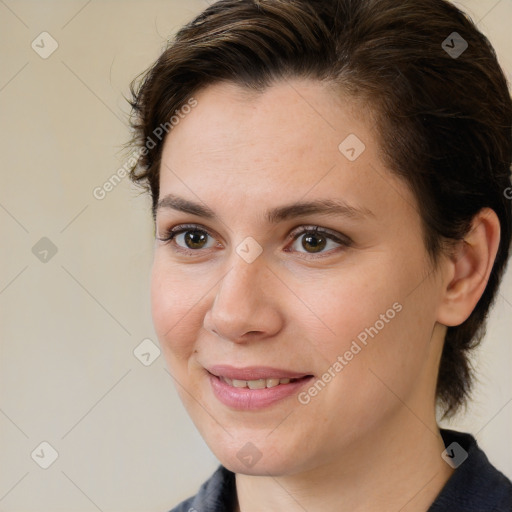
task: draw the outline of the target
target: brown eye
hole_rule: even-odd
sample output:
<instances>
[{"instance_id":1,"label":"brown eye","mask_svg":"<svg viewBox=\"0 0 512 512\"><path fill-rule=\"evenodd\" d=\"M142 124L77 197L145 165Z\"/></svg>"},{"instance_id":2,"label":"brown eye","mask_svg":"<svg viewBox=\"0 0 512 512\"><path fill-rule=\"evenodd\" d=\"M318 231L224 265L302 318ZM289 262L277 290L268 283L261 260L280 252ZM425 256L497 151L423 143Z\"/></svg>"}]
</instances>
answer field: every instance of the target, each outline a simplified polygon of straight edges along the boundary
<instances>
[{"instance_id":1,"label":"brown eye","mask_svg":"<svg viewBox=\"0 0 512 512\"><path fill-rule=\"evenodd\" d=\"M324 229L314 226L309 226L298 231L291 235L293 241L292 246L292 250L301 254L320 255L328 255L337 249L350 247L353 241L348 237L342 234L328 231ZM300 246L298 243L300 238ZM286 252L290 252L288 249Z\"/></svg>"},{"instance_id":2,"label":"brown eye","mask_svg":"<svg viewBox=\"0 0 512 512\"><path fill-rule=\"evenodd\" d=\"M164 237L159 237L159 240L167 244L170 244L177 252L189 252L190 254L198 252L203 249L209 249L217 246L218 244L217 240L207 231L199 228L193 225L181 225L167 230L166 229Z\"/></svg>"},{"instance_id":3,"label":"brown eye","mask_svg":"<svg viewBox=\"0 0 512 512\"><path fill-rule=\"evenodd\" d=\"M315 234L308 234L303 236L302 241L302 247L308 252L312 252L314 253L322 251L327 245L327 240L325 236L320 235L317 233Z\"/></svg>"},{"instance_id":4,"label":"brown eye","mask_svg":"<svg viewBox=\"0 0 512 512\"><path fill-rule=\"evenodd\" d=\"M188 249L202 249L206 245L207 241L208 234L204 232L196 230L191 230L184 232L184 241Z\"/></svg>"}]
</instances>

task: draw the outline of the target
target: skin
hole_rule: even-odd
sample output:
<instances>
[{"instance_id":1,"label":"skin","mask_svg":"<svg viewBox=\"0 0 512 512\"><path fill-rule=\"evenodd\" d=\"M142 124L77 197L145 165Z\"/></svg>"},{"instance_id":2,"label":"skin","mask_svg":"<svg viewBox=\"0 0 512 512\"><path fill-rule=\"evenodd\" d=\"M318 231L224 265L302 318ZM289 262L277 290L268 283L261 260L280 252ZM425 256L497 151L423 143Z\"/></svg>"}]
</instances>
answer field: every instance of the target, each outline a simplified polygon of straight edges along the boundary
<instances>
[{"instance_id":1,"label":"skin","mask_svg":"<svg viewBox=\"0 0 512 512\"><path fill-rule=\"evenodd\" d=\"M164 207L158 209L151 291L153 321L169 368L186 409L212 451L224 466L236 473L237 511L426 511L453 472L440 456L444 448L435 419L435 385L446 326L460 324L468 317L485 288L499 242L499 223L493 210L483 210L474 220L473 228L451 257L443 256L435 269L426 254L416 200L406 185L386 168L379 153L378 136L367 106L320 82L299 79L276 83L259 94L228 83L212 85L194 95L199 104L168 135L163 149L160 182L160 200L170 194L210 207L218 217L214 220ZM322 376L365 328L372 326L397 302L403 307L321 391L303 406L294 395L260 411L236 411L219 402L212 392L205 366L224 364L235 366L272 366ZM270 224L265 217L266 210L290 203L317 199L342 199L354 207L372 211L365 216L310 214ZM316 226L350 237L352 243L346 247L330 240L321 253L314 253L302 234L294 241L288 235L300 232L301 226ZM165 231L181 224L193 224L211 234L203 248L188 249L183 235L164 243ZM355 161L349 161L337 147L352 132L367 146ZM264 250L251 264L242 259L235 249L250 235ZM251 468L239 460L236 453L249 441L262 456Z\"/></svg>"}]
</instances>

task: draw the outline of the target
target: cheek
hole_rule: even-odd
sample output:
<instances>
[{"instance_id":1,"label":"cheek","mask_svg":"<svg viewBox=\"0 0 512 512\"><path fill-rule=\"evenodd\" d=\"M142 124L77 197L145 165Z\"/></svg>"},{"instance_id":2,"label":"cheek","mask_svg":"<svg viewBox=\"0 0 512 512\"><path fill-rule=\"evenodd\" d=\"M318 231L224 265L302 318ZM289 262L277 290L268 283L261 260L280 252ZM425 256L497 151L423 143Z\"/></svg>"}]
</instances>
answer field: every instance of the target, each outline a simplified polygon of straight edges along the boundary
<instances>
[{"instance_id":1,"label":"cheek","mask_svg":"<svg viewBox=\"0 0 512 512\"><path fill-rule=\"evenodd\" d=\"M329 353L329 362L326 369L335 364L338 356L342 356L342 369L334 372L335 376L322 392L323 396L316 403L320 415L323 401L330 404L332 416L351 418L355 430L367 428L388 412L400 407L403 401L407 402L418 388L429 382L434 348L430 338L435 316L435 294L426 283L411 294L411 280L397 275L392 279L389 273L387 278L372 285L373 294L368 294L364 287L352 286L343 290L352 292L351 300L345 300L345 294L338 291L335 308L344 305L337 314L331 313L327 318L338 335L337 341L329 343L329 347L323 347L324 353Z\"/></svg>"},{"instance_id":2,"label":"cheek","mask_svg":"<svg viewBox=\"0 0 512 512\"><path fill-rule=\"evenodd\" d=\"M185 275L164 261L166 260L157 254L154 260L151 277L151 309L154 327L163 350L167 358L180 359L186 359L192 353L194 341L197 336L197 328L203 324L198 319L199 302L205 291L196 289L193 284L188 282Z\"/></svg>"},{"instance_id":3,"label":"cheek","mask_svg":"<svg viewBox=\"0 0 512 512\"><path fill-rule=\"evenodd\" d=\"M382 387L376 376L371 374L370 369L391 383L401 379L405 381L428 359L429 339L434 313L428 290L420 289L411 295L411 287L416 284L410 275L418 275L418 269L414 269L396 265L391 261L387 262L380 260L378 265L366 265L364 271L343 272L340 277L325 280L320 290L309 296L311 308L323 322L315 322L323 327L323 333L309 331L309 338L314 344L315 351L319 354L327 369L336 362L339 356L344 356L343 371L336 373L344 377L336 380L340 384L344 381L362 381L367 387L371 380L378 387Z\"/></svg>"},{"instance_id":4,"label":"cheek","mask_svg":"<svg viewBox=\"0 0 512 512\"><path fill-rule=\"evenodd\" d=\"M388 324L383 324L380 315L384 314L389 323L393 322L396 313L392 306L400 296L400 284L391 280L383 279L382 263L376 268L367 265L363 270L350 269L328 277L322 281L322 286L317 287L315 293L309 295L311 309L316 313L324 328L324 337L319 333L315 336L318 346L324 347L324 352L330 353L332 359L350 349L352 341L359 339L363 344L366 338L370 339L369 329L374 334L373 327L377 321L380 333Z\"/></svg>"}]
</instances>

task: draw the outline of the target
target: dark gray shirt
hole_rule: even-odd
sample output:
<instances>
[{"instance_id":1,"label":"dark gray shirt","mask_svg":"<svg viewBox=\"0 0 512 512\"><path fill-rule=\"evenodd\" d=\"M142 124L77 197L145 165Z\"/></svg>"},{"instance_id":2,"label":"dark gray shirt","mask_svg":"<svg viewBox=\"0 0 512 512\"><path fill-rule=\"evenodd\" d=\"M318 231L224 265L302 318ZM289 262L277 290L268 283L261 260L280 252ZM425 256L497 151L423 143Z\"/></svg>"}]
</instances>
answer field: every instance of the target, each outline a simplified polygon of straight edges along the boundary
<instances>
[{"instance_id":1,"label":"dark gray shirt","mask_svg":"<svg viewBox=\"0 0 512 512\"><path fill-rule=\"evenodd\" d=\"M446 460L451 459L456 469L427 512L512 512L512 482L500 472L491 464L483 451L479 448L475 439L472 435L448 430L440 429L446 449ZM237 500L236 495L235 474L221 465L201 487L196 495L186 500L169 512L233 512Z\"/></svg>"}]
</instances>

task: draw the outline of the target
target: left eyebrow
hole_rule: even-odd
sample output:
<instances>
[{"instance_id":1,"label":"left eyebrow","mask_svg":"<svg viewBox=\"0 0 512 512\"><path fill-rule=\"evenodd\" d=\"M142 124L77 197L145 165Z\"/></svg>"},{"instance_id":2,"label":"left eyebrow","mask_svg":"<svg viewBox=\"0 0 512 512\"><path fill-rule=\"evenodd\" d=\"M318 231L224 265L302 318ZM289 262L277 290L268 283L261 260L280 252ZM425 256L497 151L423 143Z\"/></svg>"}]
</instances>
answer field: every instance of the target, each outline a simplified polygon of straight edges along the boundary
<instances>
[{"instance_id":1,"label":"left eyebrow","mask_svg":"<svg viewBox=\"0 0 512 512\"><path fill-rule=\"evenodd\" d=\"M267 212L266 216L269 223L275 223L292 218L308 215L317 214L332 216L342 216L355 218L376 217L368 208L357 208L348 204L342 200L337 200L325 199L306 202L300 202L275 208Z\"/></svg>"},{"instance_id":2,"label":"left eyebrow","mask_svg":"<svg viewBox=\"0 0 512 512\"><path fill-rule=\"evenodd\" d=\"M316 214L332 216L342 216L360 219L368 217L375 217L374 213L366 208L357 208L348 204L342 200L323 199L305 202L299 202L277 207L266 212L266 218L269 224L274 224L289 219L309 215ZM208 207L198 203L170 194L163 198L158 202L157 209L168 208L214 220L217 218L215 212Z\"/></svg>"}]
</instances>

